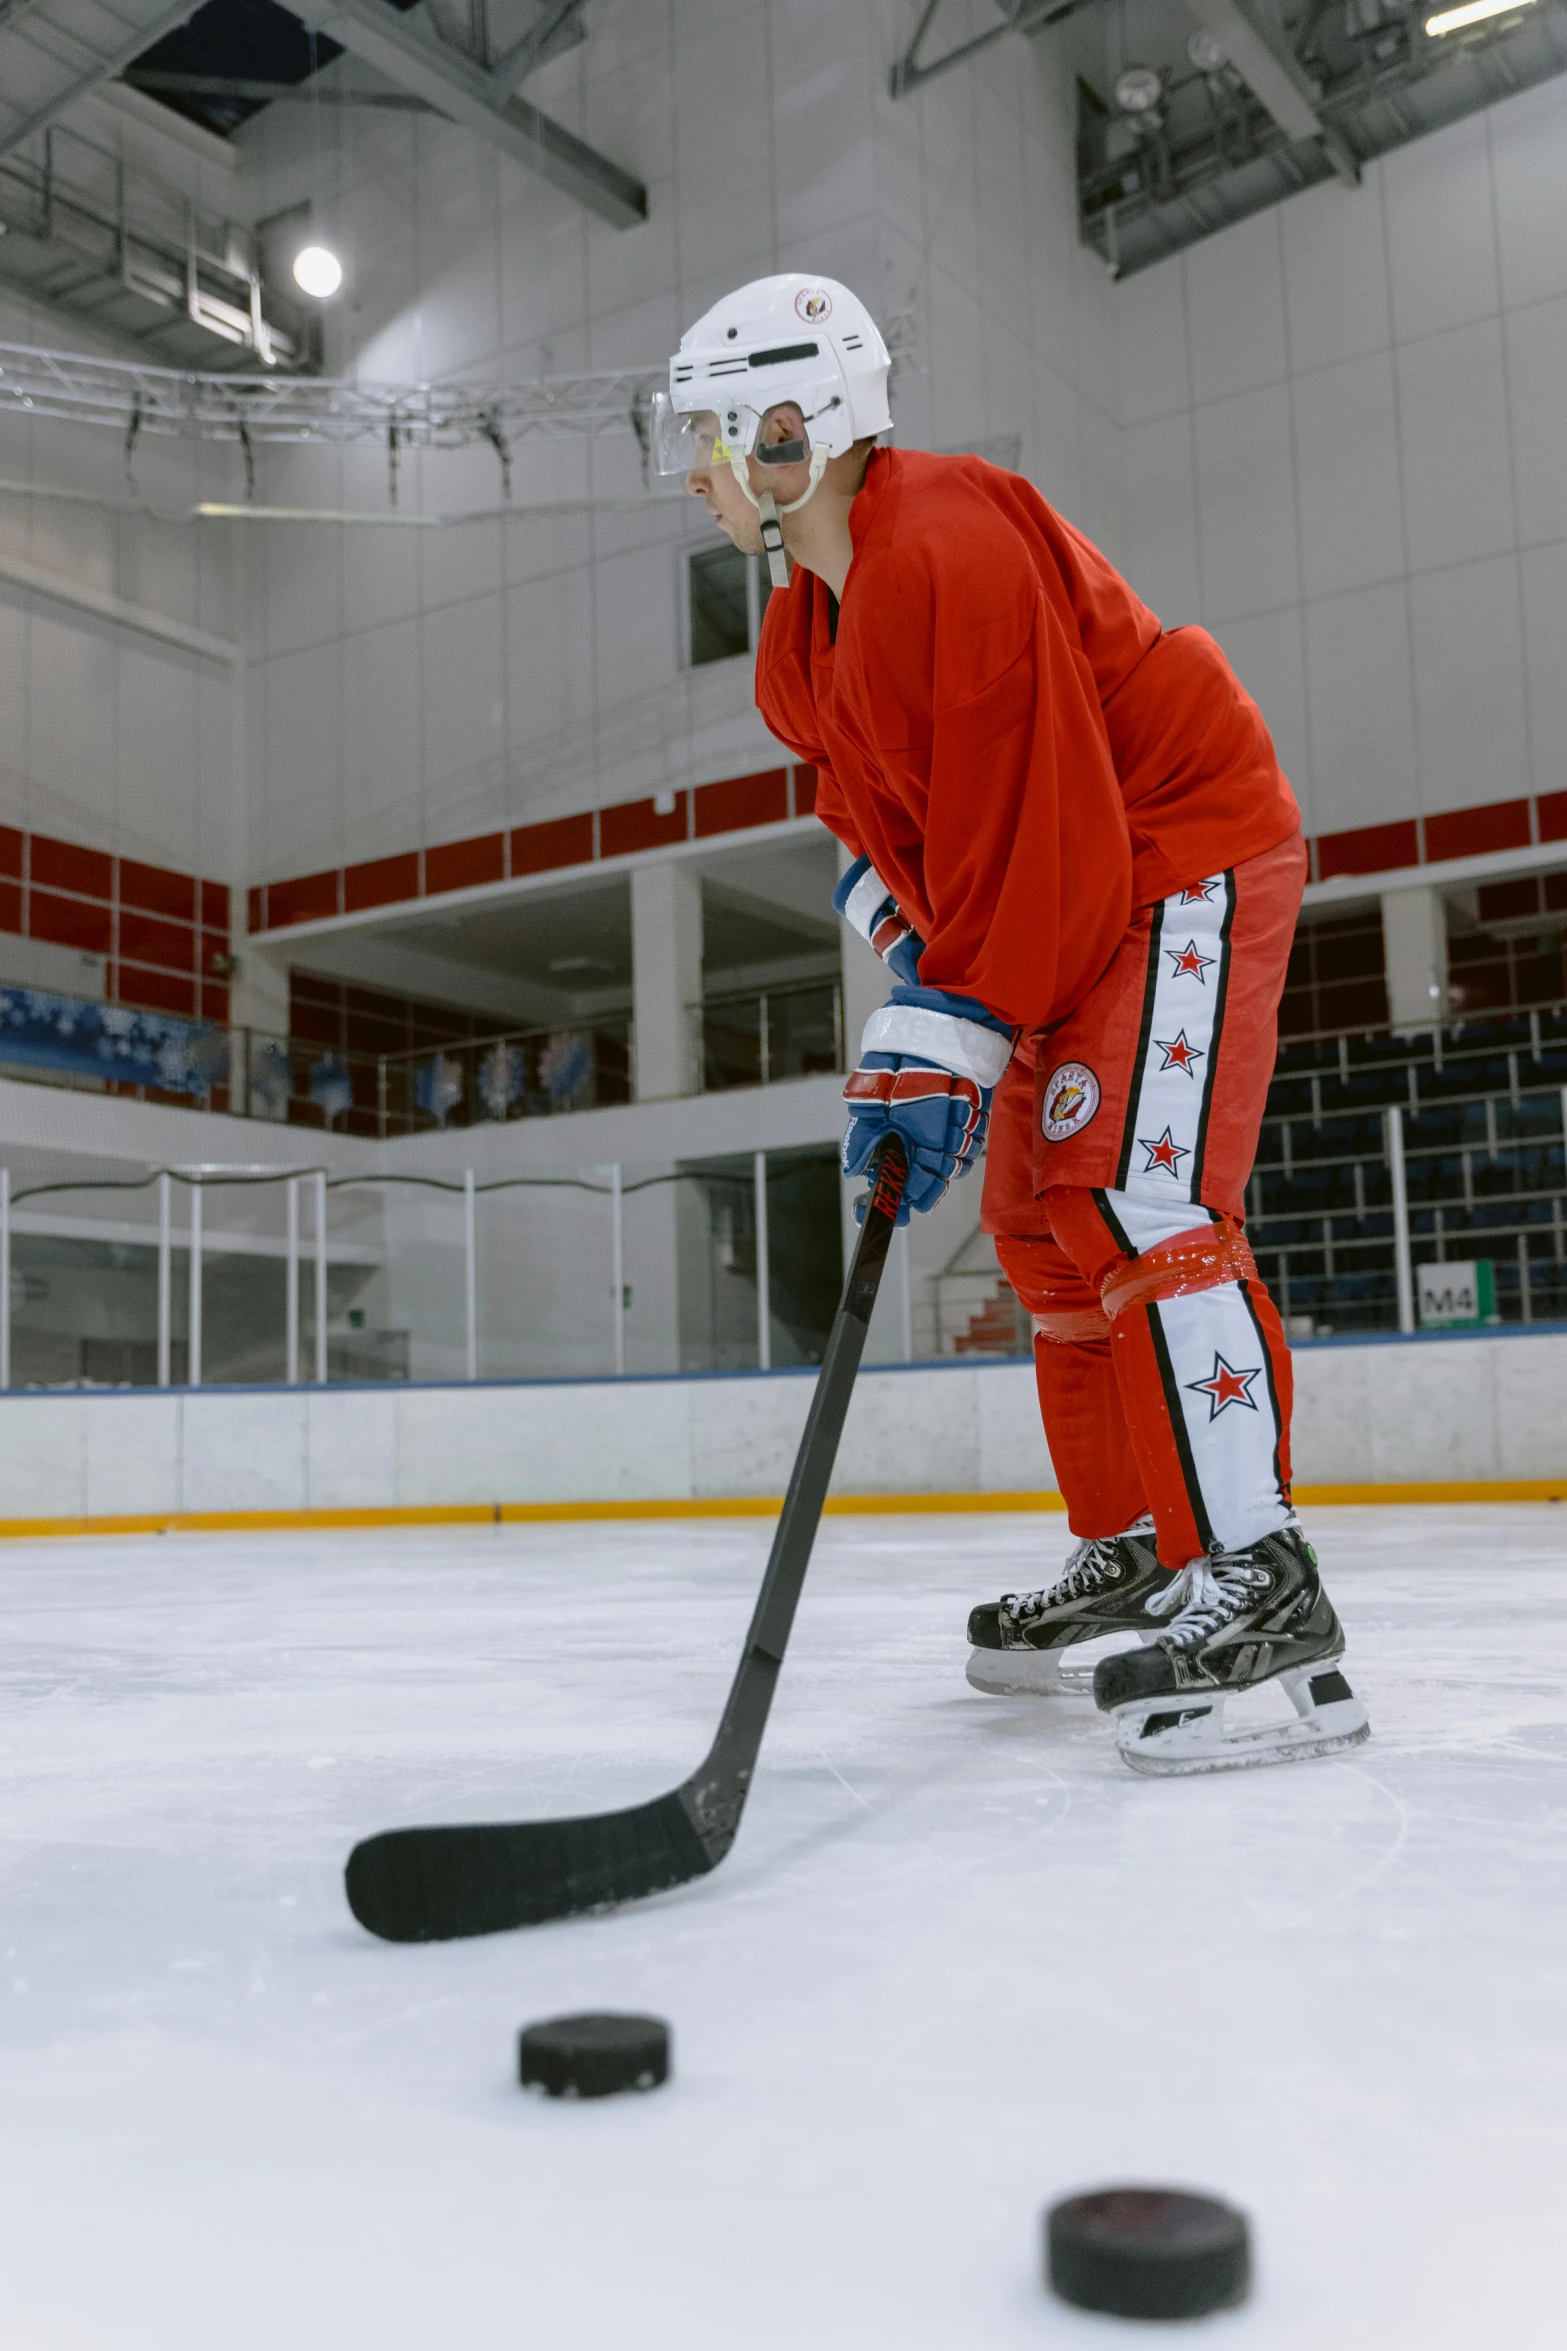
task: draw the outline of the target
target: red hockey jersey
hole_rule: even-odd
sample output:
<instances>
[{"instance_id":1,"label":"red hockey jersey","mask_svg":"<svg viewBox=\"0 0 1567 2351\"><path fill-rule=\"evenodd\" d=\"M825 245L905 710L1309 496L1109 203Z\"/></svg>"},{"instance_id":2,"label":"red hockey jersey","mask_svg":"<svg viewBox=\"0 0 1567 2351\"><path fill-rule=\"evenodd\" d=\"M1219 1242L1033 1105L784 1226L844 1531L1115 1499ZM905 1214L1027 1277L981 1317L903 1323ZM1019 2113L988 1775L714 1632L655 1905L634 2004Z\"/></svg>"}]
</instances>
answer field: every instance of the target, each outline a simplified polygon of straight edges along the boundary
<instances>
[{"instance_id":1,"label":"red hockey jersey","mask_svg":"<svg viewBox=\"0 0 1567 2351\"><path fill-rule=\"evenodd\" d=\"M855 552L833 638L827 586L803 568L769 601L757 659L757 705L773 734L818 771L817 812L853 853L867 855L927 944L920 965L922 984L976 997L1004 1020L1035 1030L1070 1014L1109 963L1134 907L1277 846L1300 820L1264 722L1211 636L1192 626L1166 633L1104 557L1022 478L972 458L877 450L849 517Z\"/></svg>"}]
</instances>

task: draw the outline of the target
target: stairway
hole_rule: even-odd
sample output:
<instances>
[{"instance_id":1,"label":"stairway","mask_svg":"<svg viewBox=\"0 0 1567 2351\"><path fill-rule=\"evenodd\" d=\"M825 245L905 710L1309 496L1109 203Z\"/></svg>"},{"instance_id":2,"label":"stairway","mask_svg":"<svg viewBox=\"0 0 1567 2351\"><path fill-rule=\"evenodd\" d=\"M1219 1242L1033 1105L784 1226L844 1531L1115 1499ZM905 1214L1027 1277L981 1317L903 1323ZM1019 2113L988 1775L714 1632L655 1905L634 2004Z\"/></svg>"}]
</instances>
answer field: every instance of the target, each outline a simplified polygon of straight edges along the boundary
<instances>
[{"instance_id":1,"label":"stairway","mask_svg":"<svg viewBox=\"0 0 1567 2351\"><path fill-rule=\"evenodd\" d=\"M967 1331L953 1341L955 1353L1006 1356L1025 1354L1031 1350L1032 1334L1028 1318L1021 1307L1010 1284L1003 1278L977 1313L970 1318Z\"/></svg>"}]
</instances>

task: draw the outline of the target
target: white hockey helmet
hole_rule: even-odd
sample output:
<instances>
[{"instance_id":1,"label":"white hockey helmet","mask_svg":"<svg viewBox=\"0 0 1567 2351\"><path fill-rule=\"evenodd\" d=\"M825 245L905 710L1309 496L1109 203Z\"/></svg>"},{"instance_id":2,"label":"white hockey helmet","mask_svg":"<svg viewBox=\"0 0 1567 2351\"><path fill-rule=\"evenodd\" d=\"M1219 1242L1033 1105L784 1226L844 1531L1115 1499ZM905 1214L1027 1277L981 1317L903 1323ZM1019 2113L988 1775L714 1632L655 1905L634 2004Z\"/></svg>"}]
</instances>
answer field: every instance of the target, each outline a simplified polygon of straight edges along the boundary
<instances>
[{"instance_id":1,"label":"white hockey helmet","mask_svg":"<svg viewBox=\"0 0 1567 2351\"><path fill-rule=\"evenodd\" d=\"M824 446L829 457L844 454L860 439L877 436L892 426L887 397L889 354L872 317L855 295L835 280L786 272L750 283L721 300L688 330L670 364L670 390L654 400L654 452L660 474L685 472L708 459L685 420L712 410L727 451L751 455L764 414L784 400L798 404L805 418L810 447Z\"/></svg>"},{"instance_id":2,"label":"white hockey helmet","mask_svg":"<svg viewBox=\"0 0 1567 2351\"><path fill-rule=\"evenodd\" d=\"M720 301L688 330L670 364L670 389L653 395L650 440L656 470L662 475L683 474L708 463L729 463L745 495L760 507L774 584L784 584L774 501L751 491L746 459L786 465L810 458L811 476L804 494L780 511L793 512L810 500L828 460L891 428L887 389L890 360L883 338L865 306L839 281L797 273L787 273L751 282ZM764 415L784 401L799 405L807 439L758 450L758 436Z\"/></svg>"}]
</instances>

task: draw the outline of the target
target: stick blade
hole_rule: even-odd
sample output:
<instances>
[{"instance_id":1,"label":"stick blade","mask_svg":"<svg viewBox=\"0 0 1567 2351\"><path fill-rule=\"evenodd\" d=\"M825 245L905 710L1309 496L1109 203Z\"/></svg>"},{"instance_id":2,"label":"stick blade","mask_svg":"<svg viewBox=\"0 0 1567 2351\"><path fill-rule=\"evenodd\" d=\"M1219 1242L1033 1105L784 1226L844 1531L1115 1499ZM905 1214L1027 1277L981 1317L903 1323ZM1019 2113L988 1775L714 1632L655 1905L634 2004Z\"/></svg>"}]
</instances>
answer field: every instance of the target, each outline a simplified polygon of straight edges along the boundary
<instances>
[{"instance_id":1,"label":"stick blade","mask_svg":"<svg viewBox=\"0 0 1567 2351\"><path fill-rule=\"evenodd\" d=\"M345 1870L348 1903L358 1922L383 1940L406 1943L472 1937L598 1910L671 1889L711 1870L727 1849L728 1838L716 1852L699 1836L678 1789L647 1804L607 1814L521 1824L402 1828L377 1835L354 1847Z\"/></svg>"}]
</instances>

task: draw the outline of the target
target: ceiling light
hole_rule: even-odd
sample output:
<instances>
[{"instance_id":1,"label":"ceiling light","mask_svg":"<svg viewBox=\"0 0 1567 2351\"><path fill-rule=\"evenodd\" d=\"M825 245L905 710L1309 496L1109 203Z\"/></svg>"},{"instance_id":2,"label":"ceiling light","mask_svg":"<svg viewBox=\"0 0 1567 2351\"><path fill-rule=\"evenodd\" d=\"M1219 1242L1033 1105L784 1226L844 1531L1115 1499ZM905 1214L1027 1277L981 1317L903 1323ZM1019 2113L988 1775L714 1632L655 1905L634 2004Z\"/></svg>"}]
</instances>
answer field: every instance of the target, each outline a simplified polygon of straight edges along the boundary
<instances>
[{"instance_id":1,"label":"ceiling light","mask_svg":"<svg viewBox=\"0 0 1567 2351\"><path fill-rule=\"evenodd\" d=\"M1220 41L1207 29L1198 29L1189 36L1187 47L1188 59L1194 68L1205 75L1217 74L1228 63L1228 54Z\"/></svg>"},{"instance_id":2,"label":"ceiling light","mask_svg":"<svg viewBox=\"0 0 1567 2351\"><path fill-rule=\"evenodd\" d=\"M1163 92L1162 79L1158 72L1146 66L1132 65L1123 71L1114 85L1114 96L1117 105L1123 112L1134 115L1146 114L1158 104Z\"/></svg>"},{"instance_id":3,"label":"ceiling light","mask_svg":"<svg viewBox=\"0 0 1567 2351\"><path fill-rule=\"evenodd\" d=\"M339 291L343 278L342 265L335 253L323 246L311 245L301 249L293 261L293 277L304 292L318 299L327 299Z\"/></svg>"},{"instance_id":4,"label":"ceiling light","mask_svg":"<svg viewBox=\"0 0 1567 2351\"><path fill-rule=\"evenodd\" d=\"M547 968L552 976L588 972L611 973L613 967L608 963L591 955L577 954L551 960Z\"/></svg>"},{"instance_id":5,"label":"ceiling light","mask_svg":"<svg viewBox=\"0 0 1567 2351\"><path fill-rule=\"evenodd\" d=\"M1532 5L1534 0L1468 0L1466 4L1433 15L1425 20L1424 30L1428 36L1439 37L1523 6Z\"/></svg>"}]
</instances>

